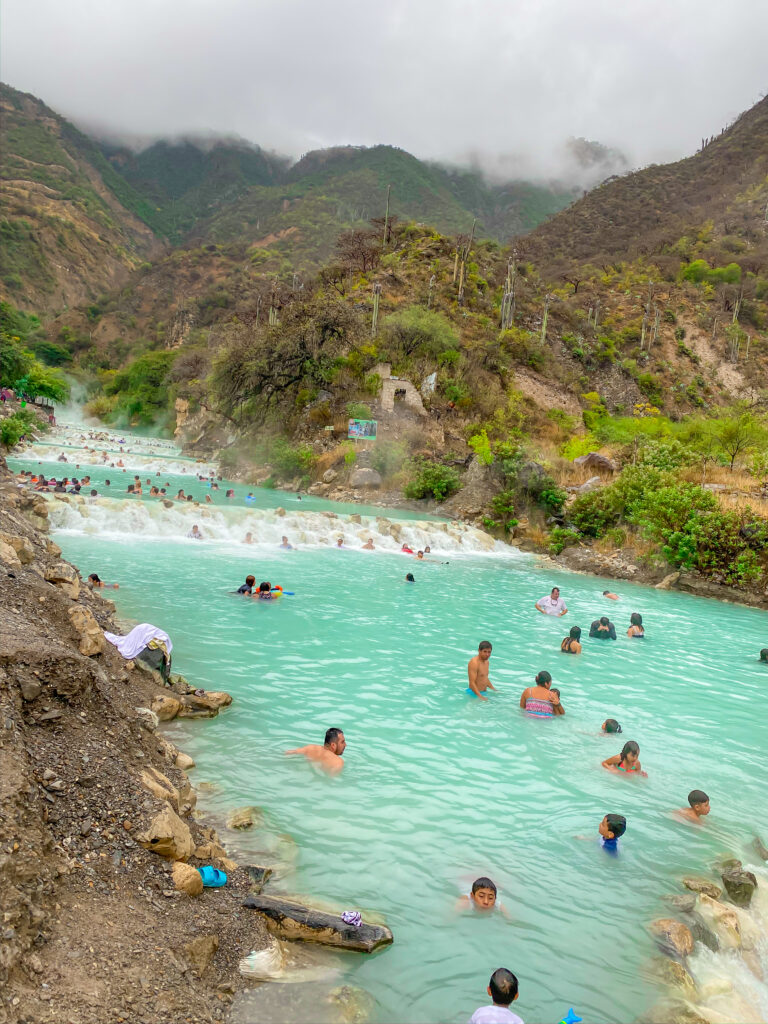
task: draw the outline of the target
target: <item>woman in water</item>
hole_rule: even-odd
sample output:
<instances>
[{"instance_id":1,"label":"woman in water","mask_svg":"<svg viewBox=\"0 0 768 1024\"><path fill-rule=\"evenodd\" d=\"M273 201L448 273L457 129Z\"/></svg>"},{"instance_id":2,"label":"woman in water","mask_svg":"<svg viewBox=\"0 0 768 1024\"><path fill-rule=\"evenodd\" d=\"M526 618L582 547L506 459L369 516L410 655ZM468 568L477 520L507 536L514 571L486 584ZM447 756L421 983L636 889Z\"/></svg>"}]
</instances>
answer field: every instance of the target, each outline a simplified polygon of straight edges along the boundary
<instances>
[{"instance_id":1,"label":"woman in water","mask_svg":"<svg viewBox=\"0 0 768 1024\"><path fill-rule=\"evenodd\" d=\"M573 654L581 654L582 646L580 642L581 630L577 625L570 628L568 637L564 638L561 644L561 652Z\"/></svg>"},{"instance_id":2,"label":"woman in water","mask_svg":"<svg viewBox=\"0 0 768 1024\"><path fill-rule=\"evenodd\" d=\"M554 717L554 706L559 703L559 696L550 692L552 679L549 671L541 671L536 675L534 685L525 689L520 697L520 707L525 710L528 715L534 717Z\"/></svg>"},{"instance_id":3,"label":"woman in water","mask_svg":"<svg viewBox=\"0 0 768 1024\"><path fill-rule=\"evenodd\" d=\"M88 576L88 582L92 588L98 589L105 588L118 589L119 585L115 583L108 584L102 581L98 575L93 573Z\"/></svg>"},{"instance_id":4,"label":"woman in water","mask_svg":"<svg viewBox=\"0 0 768 1024\"><path fill-rule=\"evenodd\" d=\"M627 741L624 745L620 754L612 756L601 763L603 767L613 772L634 773L647 777L647 773L642 770L639 760L639 745L634 741Z\"/></svg>"},{"instance_id":5,"label":"woman in water","mask_svg":"<svg viewBox=\"0 0 768 1024\"><path fill-rule=\"evenodd\" d=\"M627 636L632 637L644 637L644 628L642 624L642 616L636 612L631 614L630 621L630 626L627 632Z\"/></svg>"}]
</instances>

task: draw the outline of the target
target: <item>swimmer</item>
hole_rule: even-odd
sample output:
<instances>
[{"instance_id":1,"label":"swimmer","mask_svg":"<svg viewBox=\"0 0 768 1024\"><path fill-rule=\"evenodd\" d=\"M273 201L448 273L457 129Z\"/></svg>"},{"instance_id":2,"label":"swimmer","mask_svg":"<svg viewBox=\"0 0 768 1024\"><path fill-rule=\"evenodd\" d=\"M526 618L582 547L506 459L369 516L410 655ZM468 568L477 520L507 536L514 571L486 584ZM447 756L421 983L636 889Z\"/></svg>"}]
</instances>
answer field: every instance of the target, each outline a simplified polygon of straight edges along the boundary
<instances>
[{"instance_id":1,"label":"swimmer","mask_svg":"<svg viewBox=\"0 0 768 1024\"><path fill-rule=\"evenodd\" d=\"M275 587L274 589L269 581L265 581L260 584L257 593L252 596L260 600L273 600L280 596L282 589Z\"/></svg>"},{"instance_id":2,"label":"swimmer","mask_svg":"<svg viewBox=\"0 0 768 1024\"><path fill-rule=\"evenodd\" d=\"M192 502L195 500L193 496L190 494L191 495L187 495L186 500L188 502Z\"/></svg>"},{"instance_id":3,"label":"swimmer","mask_svg":"<svg viewBox=\"0 0 768 1024\"><path fill-rule=\"evenodd\" d=\"M293 546L289 542L287 536L282 536L281 541L280 548L286 550L293 550Z\"/></svg>"},{"instance_id":4,"label":"swimmer","mask_svg":"<svg viewBox=\"0 0 768 1024\"><path fill-rule=\"evenodd\" d=\"M639 746L636 741L627 741L624 745L620 754L608 758L602 762L602 766L609 771L642 775L643 777L647 777L647 773L642 770L639 760Z\"/></svg>"},{"instance_id":5,"label":"swimmer","mask_svg":"<svg viewBox=\"0 0 768 1024\"><path fill-rule=\"evenodd\" d=\"M521 1018L509 1009L510 1005L518 998L519 990L518 978L510 971L504 967L500 967L491 975L487 991L492 1000L492 1006L486 1005L478 1008L472 1015L468 1024L511 1024L524 1024Z\"/></svg>"},{"instance_id":6,"label":"swimmer","mask_svg":"<svg viewBox=\"0 0 768 1024\"><path fill-rule=\"evenodd\" d=\"M618 595L608 590L603 590L603 596L611 600L616 600L616 601L620 599Z\"/></svg>"},{"instance_id":7,"label":"swimmer","mask_svg":"<svg viewBox=\"0 0 768 1024\"><path fill-rule=\"evenodd\" d=\"M150 489L150 493L149 491L150 496L158 496L160 492L157 486L153 485Z\"/></svg>"},{"instance_id":8,"label":"swimmer","mask_svg":"<svg viewBox=\"0 0 768 1024\"><path fill-rule=\"evenodd\" d=\"M372 538L369 538L366 543L362 545L362 550L375 550Z\"/></svg>"},{"instance_id":9,"label":"swimmer","mask_svg":"<svg viewBox=\"0 0 768 1024\"><path fill-rule=\"evenodd\" d=\"M550 673L544 670L536 675L534 685L525 689L520 697L520 706L529 716L542 718L555 717L554 706L559 703L559 696L551 692L551 685L552 679Z\"/></svg>"},{"instance_id":10,"label":"swimmer","mask_svg":"<svg viewBox=\"0 0 768 1024\"><path fill-rule=\"evenodd\" d=\"M203 539L203 536L199 529L198 525L194 524L191 529L187 535L188 538L195 539Z\"/></svg>"},{"instance_id":11,"label":"swimmer","mask_svg":"<svg viewBox=\"0 0 768 1024\"><path fill-rule=\"evenodd\" d=\"M561 702L553 705L553 712L555 716L561 716L565 714L564 708ZM550 692L556 695L560 702L560 690L554 687L550 687Z\"/></svg>"},{"instance_id":12,"label":"swimmer","mask_svg":"<svg viewBox=\"0 0 768 1024\"><path fill-rule=\"evenodd\" d=\"M345 738L342 730L335 728L329 728L326 732L323 746L314 744L290 750L285 751L285 755L299 754L316 763L325 771L331 774L339 774L343 768L342 756L346 746Z\"/></svg>"},{"instance_id":13,"label":"swimmer","mask_svg":"<svg viewBox=\"0 0 768 1024\"><path fill-rule=\"evenodd\" d=\"M765 648L760 651L759 661L762 662L768 663L768 648Z\"/></svg>"},{"instance_id":14,"label":"swimmer","mask_svg":"<svg viewBox=\"0 0 768 1024\"><path fill-rule=\"evenodd\" d=\"M213 503L212 499L210 495L211 494L206 494L205 499L206 503Z\"/></svg>"},{"instance_id":15,"label":"swimmer","mask_svg":"<svg viewBox=\"0 0 768 1024\"><path fill-rule=\"evenodd\" d=\"M405 582L408 583L415 583L415 581L414 577L412 573L407 573L405 577Z\"/></svg>"},{"instance_id":16,"label":"swimmer","mask_svg":"<svg viewBox=\"0 0 768 1024\"><path fill-rule=\"evenodd\" d=\"M234 489L228 489L225 496L228 500L235 497Z\"/></svg>"},{"instance_id":17,"label":"swimmer","mask_svg":"<svg viewBox=\"0 0 768 1024\"><path fill-rule=\"evenodd\" d=\"M344 548L344 540L343 536L341 536L337 538L336 546L338 550Z\"/></svg>"},{"instance_id":18,"label":"swimmer","mask_svg":"<svg viewBox=\"0 0 768 1024\"><path fill-rule=\"evenodd\" d=\"M105 486L110 486L111 484L110 480L108 479L106 479L105 482Z\"/></svg>"},{"instance_id":19,"label":"swimmer","mask_svg":"<svg viewBox=\"0 0 768 1024\"><path fill-rule=\"evenodd\" d=\"M242 543L247 544L253 544L253 536L251 532L247 532L242 542Z\"/></svg>"},{"instance_id":20,"label":"swimmer","mask_svg":"<svg viewBox=\"0 0 768 1024\"><path fill-rule=\"evenodd\" d=\"M535 604L535 608L543 614L561 617L566 614L568 610L564 601L560 596L560 591L558 587L553 587L550 594L540 599Z\"/></svg>"},{"instance_id":21,"label":"swimmer","mask_svg":"<svg viewBox=\"0 0 768 1024\"><path fill-rule=\"evenodd\" d=\"M611 639L616 640L617 638L614 624L609 619L606 615L597 620L594 620L591 625L589 634L590 638Z\"/></svg>"},{"instance_id":22,"label":"swimmer","mask_svg":"<svg viewBox=\"0 0 768 1024\"><path fill-rule=\"evenodd\" d=\"M470 893L461 896L457 903L456 909L463 909L471 907L482 912L492 911L497 905L497 886L490 878L483 876L473 881Z\"/></svg>"},{"instance_id":23,"label":"swimmer","mask_svg":"<svg viewBox=\"0 0 768 1024\"><path fill-rule=\"evenodd\" d=\"M615 814L606 814L601 822L598 829L601 840L602 847L610 852L618 852L618 839L625 834L626 828L626 819L623 815Z\"/></svg>"},{"instance_id":24,"label":"swimmer","mask_svg":"<svg viewBox=\"0 0 768 1024\"><path fill-rule=\"evenodd\" d=\"M99 589L103 588L110 589L118 589L120 584L114 583L110 584L103 582L97 574L93 573L88 576L88 582L91 587L95 589Z\"/></svg>"},{"instance_id":25,"label":"swimmer","mask_svg":"<svg viewBox=\"0 0 768 1024\"><path fill-rule=\"evenodd\" d=\"M252 575L248 575L245 580L245 583L240 586L236 592L238 594L246 594L250 596L252 593L253 588L255 584L255 577Z\"/></svg>"},{"instance_id":26,"label":"swimmer","mask_svg":"<svg viewBox=\"0 0 768 1024\"><path fill-rule=\"evenodd\" d=\"M619 723L614 719L611 718L604 721L601 726L601 731L606 734L617 734L622 733L622 729Z\"/></svg>"},{"instance_id":27,"label":"swimmer","mask_svg":"<svg viewBox=\"0 0 768 1024\"><path fill-rule=\"evenodd\" d=\"M572 626L569 632L569 636L563 639L561 643L561 652L572 654L581 654L582 646L580 642L581 630L579 626Z\"/></svg>"},{"instance_id":28,"label":"swimmer","mask_svg":"<svg viewBox=\"0 0 768 1024\"><path fill-rule=\"evenodd\" d=\"M425 557L431 553L431 548L428 544L424 549L424 555Z\"/></svg>"},{"instance_id":29,"label":"swimmer","mask_svg":"<svg viewBox=\"0 0 768 1024\"><path fill-rule=\"evenodd\" d=\"M698 824L703 824L703 818L710 813L710 800L706 793L700 790L693 790L688 795L688 799L689 807L678 809L675 813L680 817Z\"/></svg>"},{"instance_id":30,"label":"swimmer","mask_svg":"<svg viewBox=\"0 0 768 1024\"><path fill-rule=\"evenodd\" d=\"M644 637L644 628L642 624L642 617L639 613L635 612L630 615L630 626L627 631L627 637Z\"/></svg>"},{"instance_id":31,"label":"swimmer","mask_svg":"<svg viewBox=\"0 0 768 1024\"><path fill-rule=\"evenodd\" d=\"M185 501L186 497L185 493L183 489L179 489L176 496L176 500Z\"/></svg>"},{"instance_id":32,"label":"swimmer","mask_svg":"<svg viewBox=\"0 0 768 1024\"><path fill-rule=\"evenodd\" d=\"M468 677L469 685L466 691L471 695L484 701L488 698L482 695L487 689L496 690L490 681L488 664L492 651L492 644L485 640L479 643L478 654L472 657L468 663Z\"/></svg>"},{"instance_id":33,"label":"swimmer","mask_svg":"<svg viewBox=\"0 0 768 1024\"><path fill-rule=\"evenodd\" d=\"M401 547L401 552L404 553L410 554L414 554L414 551L407 544L403 543Z\"/></svg>"}]
</instances>

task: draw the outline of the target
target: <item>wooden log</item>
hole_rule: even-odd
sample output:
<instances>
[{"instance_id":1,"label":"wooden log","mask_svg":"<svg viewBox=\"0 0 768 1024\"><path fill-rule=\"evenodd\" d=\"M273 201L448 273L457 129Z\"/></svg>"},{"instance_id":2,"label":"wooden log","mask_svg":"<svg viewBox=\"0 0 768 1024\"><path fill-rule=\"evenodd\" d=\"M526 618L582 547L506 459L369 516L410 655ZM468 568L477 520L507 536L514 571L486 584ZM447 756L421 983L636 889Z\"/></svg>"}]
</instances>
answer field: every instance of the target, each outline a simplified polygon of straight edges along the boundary
<instances>
[{"instance_id":1,"label":"wooden log","mask_svg":"<svg viewBox=\"0 0 768 1024\"><path fill-rule=\"evenodd\" d=\"M363 924L359 927L345 923L339 916L274 897L262 895L251 895L244 900L243 907L254 910L263 916L268 929L276 937L288 940L314 942L346 949L370 953L382 946L393 943L392 932L384 926Z\"/></svg>"}]
</instances>

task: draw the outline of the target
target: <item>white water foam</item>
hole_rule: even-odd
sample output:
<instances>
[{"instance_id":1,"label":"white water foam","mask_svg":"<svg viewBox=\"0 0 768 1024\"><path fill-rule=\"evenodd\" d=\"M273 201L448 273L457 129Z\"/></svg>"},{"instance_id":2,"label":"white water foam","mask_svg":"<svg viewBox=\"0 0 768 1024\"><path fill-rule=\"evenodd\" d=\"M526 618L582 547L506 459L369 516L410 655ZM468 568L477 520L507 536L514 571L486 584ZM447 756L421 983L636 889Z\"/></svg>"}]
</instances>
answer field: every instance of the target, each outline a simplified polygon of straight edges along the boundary
<instances>
[{"instance_id":1,"label":"white water foam","mask_svg":"<svg viewBox=\"0 0 768 1024\"><path fill-rule=\"evenodd\" d=\"M224 509L180 503L167 507L160 502L95 498L48 496L51 527L71 533L107 537L123 542L148 541L201 543L187 538L193 524L198 525L205 541L241 546L247 531L253 534L253 546L274 549L279 546L284 534L295 547L317 548L335 546L339 536L344 536L345 546L358 549L371 537L377 550L396 553L404 542L416 551L429 545L433 555L490 553L512 557L522 557L516 550L496 541L486 533L460 522L391 521L383 516L361 516L360 521L328 511L285 511L281 509L229 508Z\"/></svg>"}]
</instances>

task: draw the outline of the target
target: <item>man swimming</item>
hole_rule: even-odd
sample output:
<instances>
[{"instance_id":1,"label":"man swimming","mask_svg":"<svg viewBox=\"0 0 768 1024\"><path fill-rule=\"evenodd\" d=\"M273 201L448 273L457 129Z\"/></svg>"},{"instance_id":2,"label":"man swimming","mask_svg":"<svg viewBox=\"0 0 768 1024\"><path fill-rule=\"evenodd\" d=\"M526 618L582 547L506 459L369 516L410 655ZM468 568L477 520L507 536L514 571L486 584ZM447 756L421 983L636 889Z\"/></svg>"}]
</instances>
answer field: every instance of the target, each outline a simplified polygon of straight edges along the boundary
<instances>
[{"instance_id":1,"label":"man swimming","mask_svg":"<svg viewBox=\"0 0 768 1024\"><path fill-rule=\"evenodd\" d=\"M478 654L471 658L468 664L468 677L469 685L466 691L481 700L488 700L483 694L487 689L496 690L490 681L488 664L492 651L492 644L488 641L482 641L478 648Z\"/></svg>"},{"instance_id":2,"label":"man swimming","mask_svg":"<svg viewBox=\"0 0 768 1024\"><path fill-rule=\"evenodd\" d=\"M316 763L325 771L330 774L339 774L343 768L342 756L346 746L346 741L342 730L335 728L329 728L326 732L323 746L312 744L303 747L285 751L285 755L300 754L304 755L307 759Z\"/></svg>"}]
</instances>

